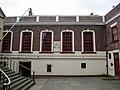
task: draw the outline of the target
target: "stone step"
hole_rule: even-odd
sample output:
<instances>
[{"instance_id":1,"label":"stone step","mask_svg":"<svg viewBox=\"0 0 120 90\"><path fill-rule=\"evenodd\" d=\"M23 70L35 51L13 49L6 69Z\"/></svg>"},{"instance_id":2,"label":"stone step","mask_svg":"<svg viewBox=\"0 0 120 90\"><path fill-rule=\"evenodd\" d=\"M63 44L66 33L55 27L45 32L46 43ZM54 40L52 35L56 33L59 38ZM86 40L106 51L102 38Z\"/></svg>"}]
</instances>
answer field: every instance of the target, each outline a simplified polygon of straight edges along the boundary
<instances>
[{"instance_id":1,"label":"stone step","mask_svg":"<svg viewBox=\"0 0 120 90\"><path fill-rule=\"evenodd\" d=\"M27 81L27 80L28 79L24 78L20 80L15 82L16 83L11 83L10 87L12 90L17 87L19 87L19 85L20 85ZM16 90L18 90L17 88Z\"/></svg>"},{"instance_id":2,"label":"stone step","mask_svg":"<svg viewBox=\"0 0 120 90\"><path fill-rule=\"evenodd\" d=\"M34 84L30 82L33 82L30 80L26 80L26 81L20 84L20 85L13 89L11 90L25 90L30 87L32 86L28 86L26 85L32 85ZM22 88L27 88L25 89ZM32 84L30 84L30 83L31 83Z\"/></svg>"},{"instance_id":3,"label":"stone step","mask_svg":"<svg viewBox=\"0 0 120 90\"><path fill-rule=\"evenodd\" d=\"M31 80L29 80L31 79L20 75L16 73L10 69L6 67L2 66L0 66L0 67L6 74L6 76L7 74L11 81L10 88L10 90L27 90L35 84L35 82ZM1 77L0 86L0 90L2 90L3 86L3 81L2 83L3 76Z\"/></svg>"},{"instance_id":4,"label":"stone step","mask_svg":"<svg viewBox=\"0 0 120 90\"><path fill-rule=\"evenodd\" d=\"M31 81L31 82L26 85L26 86L21 89L22 90L27 90L32 87L35 83L36 82Z\"/></svg>"}]
</instances>

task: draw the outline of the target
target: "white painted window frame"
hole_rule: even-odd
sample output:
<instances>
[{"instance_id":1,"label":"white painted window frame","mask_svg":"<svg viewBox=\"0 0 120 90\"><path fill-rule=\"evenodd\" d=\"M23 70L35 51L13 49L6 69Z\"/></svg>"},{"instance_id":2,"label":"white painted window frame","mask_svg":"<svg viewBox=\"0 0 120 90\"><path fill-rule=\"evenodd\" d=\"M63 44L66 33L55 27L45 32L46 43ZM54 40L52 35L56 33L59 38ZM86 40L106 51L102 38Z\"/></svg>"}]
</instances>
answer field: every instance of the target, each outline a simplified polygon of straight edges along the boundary
<instances>
[{"instance_id":1,"label":"white painted window frame","mask_svg":"<svg viewBox=\"0 0 120 90\"><path fill-rule=\"evenodd\" d=\"M12 46L13 42L12 44L13 40L13 32L11 31L5 30L4 32L3 30L3 34L5 31L6 33L9 32L11 33L11 39L10 48L10 52L12 52Z\"/></svg>"},{"instance_id":2,"label":"white painted window frame","mask_svg":"<svg viewBox=\"0 0 120 90\"><path fill-rule=\"evenodd\" d=\"M30 52L34 51L33 50L33 31L27 29L22 31L21 30L20 37L20 45L19 52L22 52L22 36L23 32L31 32L31 36L32 34L31 39L31 51Z\"/></svg>"},{"instance_id":3,"label":"white painted window frame","mask_svg":"<svg viewBox=\"0 0 120 90\"><path fill-rule=\"evenodd\" d=\"M62 50L63 46L62 48L63 44L62 46L63 43L63 32L72 32L72 52L74 52L74 31L70 30L66 29L68 30L62 30L61 33L61 42L60 40L61 43L60 48L61 46L60 51L60 52L64 52L62 51L63 49Z\"/></svg>"},{"instance_id":4,"label":"white painted window frame","mask_svg":"<svg viewBox=\"0 0 120 90\"><path fill-rule=\"evenodd\" d=\"M95 35L95 31L87 29L88 30L83 30L82 33L82 52L86 52L84 50L84 42L83 33L86 32L92 32L93 34L93 47L94 51L92 52L96 52L96 48Z\"/></svg>"},{"instance_id":5,"label":"white painted window frame","mask_svg":"<svg viewBox=\"0 0 120 90\"><path fill-rule=\"evenodd\" d=\"M42 33L45 32L51 32L52 34L52 41L51 52L54 52L53 47L53 43L54 39L53 41L54 37L54 32L51 30L45 29L47 30L42 30L40 34L40 52L42 52Z\"/></svg>"}]
</instances>

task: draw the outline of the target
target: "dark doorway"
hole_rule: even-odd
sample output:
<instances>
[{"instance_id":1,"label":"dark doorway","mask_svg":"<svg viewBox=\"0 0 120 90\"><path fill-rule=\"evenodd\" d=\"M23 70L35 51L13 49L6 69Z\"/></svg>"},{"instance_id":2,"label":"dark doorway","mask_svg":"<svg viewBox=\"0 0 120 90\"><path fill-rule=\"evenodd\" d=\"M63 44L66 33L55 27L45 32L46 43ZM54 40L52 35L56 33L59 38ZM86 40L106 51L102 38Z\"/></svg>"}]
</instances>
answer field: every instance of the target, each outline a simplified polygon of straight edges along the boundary
<instances>
[{"instance_id":1,"label":"dark doorway","mask_svg":"<svg viewBox=\"0 0 120 90\"><path fill-rule=\"evenodd\" d=\"M31 68L31 62L21 62L20 60L19 65L20 63L19 68L19 73L23 76L30 77L31 75L31 71L26 68L32 69ZM24 66L28 68L21 67Z\"/></svg>"},{"instance_id":2,"label":"dark doorway","mask_svg":"<svg viewBox=\"0 0 120 90\"><path fill-rule=\"evenodd\" d=\"M119 63L119 53L114 53L114 62L115 72L115 76L120 76L120 72Z\"/></svg>"}]
</instances>

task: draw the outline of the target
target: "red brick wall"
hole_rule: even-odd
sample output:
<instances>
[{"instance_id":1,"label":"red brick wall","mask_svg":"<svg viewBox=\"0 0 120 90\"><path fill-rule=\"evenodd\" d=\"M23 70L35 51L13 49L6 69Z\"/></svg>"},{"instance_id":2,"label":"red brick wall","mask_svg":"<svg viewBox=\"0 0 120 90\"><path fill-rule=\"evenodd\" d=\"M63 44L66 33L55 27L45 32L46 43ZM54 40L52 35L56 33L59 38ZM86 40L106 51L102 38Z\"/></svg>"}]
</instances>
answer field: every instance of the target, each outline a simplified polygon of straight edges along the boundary
<instances>
[{"instance_id":1,"label":"red brick wall","mask_svg":"<svg viewBox=\"0 0 120 90\"><path fill-rule=\"evenodd\" d=\"M76 22L76 17L74 16L60 16L59 19L60 22Z\"/></svg>"},{"instance_id":2,"label":"red brick wall","mask_svg":"<svg viewBox=\"0 0 120 90\"><path fill-rule=\"evenodd\" d=\"M56 17L54 16L40 16L39 19L40 22L56 22Z\"/></svg>"},{"instance_id":3,"label":"red brick wall","mask_svg":"<svg viewBox=\"0 0 120 90\"><path fill-rule=\"evenodd\" d=\"M107 40L108 50L120 49L120 17L119 17L115 19L106 25L106 34ZM113 43L112 42L112 36L111 27L110 26L114 23L117 22L118 34L119 42Z\"/></svg>"},{"instance_id":4,"label":"red brick wall","mask_svg":"<svg viewBox=\"0 0 120 90\"><path fill-rule=\"evenodd\" d=\"M82 41L81 34L82 30L90 29L95 31L96 35L96 50L99 51L104 51L105 49L105 28L104 26L86 25L36 25L32 26L16 26L12 29L14 37L13 40L13 51L17 51L19 50L20 34L21 31L24 30L29 29L27 30L32 30L33 32L34 37L33 42L34 42L33 45L33 50L35 51L39 51L40 47L40 33L43 29L44 30L48 29L53 31L54 33L54 41L60 41L60 32L63 30L69 29L74 31L75 37L75 51L81 51L82 49L82 43L81 39ZM5 26L4 29L7 29L11 27Z\"/></svg>"},{"instance_id":5,"label":"red brick wall","mask_svg":"<svg viewBox=\"0 0 120 90\"><path fill-rule=\"evenodd\" d=\"M105 15L105 19L106 21L110 19L116 15L116 14L120 13L120 4L118 4L118 5Z\"/></svg>"},{"instance_id":6,"label":"red brick wall","mask_svg":"<svg viewBox=\"0 0 120 90\"><path fill-rule=\"evenodd\" d=\"M79 20L80 18L80 21L87 22L102 22L102 16L96 16L98 15L94 16L96 15L93 15L89 16L80 16Z\"/></svg>"}]
</instances>

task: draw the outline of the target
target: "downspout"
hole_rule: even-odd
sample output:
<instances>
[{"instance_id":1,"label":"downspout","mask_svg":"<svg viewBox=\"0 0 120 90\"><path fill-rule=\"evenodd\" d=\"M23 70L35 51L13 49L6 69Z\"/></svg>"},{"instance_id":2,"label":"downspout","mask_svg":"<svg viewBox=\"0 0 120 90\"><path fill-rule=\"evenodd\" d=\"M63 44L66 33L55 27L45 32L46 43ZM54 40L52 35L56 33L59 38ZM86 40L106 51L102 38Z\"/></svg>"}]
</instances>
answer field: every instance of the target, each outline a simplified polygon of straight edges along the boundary
<instances>
[{"instance_id":1,"label":"downspout","mask_svg":"<svg viewBox=\"0 0 120 90\"><path fill-rule=\"evenodd\" d=\"M106 64L107 74L108 76L108 51L107 38L107 29L105 24L105 43L106 55Z\"/></svg>"},{"instance_id":2,"label":"downspout","mask_svg":"<svg viewBox=\"0 0 120 90\"><path fill-rule=\"evenodd\" d=\"M106 57L106 64L107 76L108 74L108 51L107 38L107 30L106 23L105 16L102 16L102 20L103 20L105 27L104 25L105 31L105 45Z\"/></svg>"}]
</instances>

